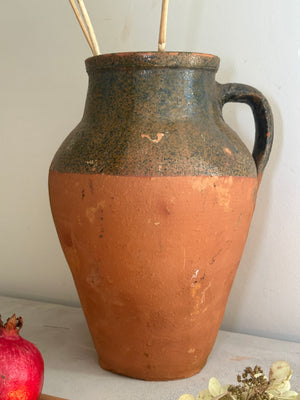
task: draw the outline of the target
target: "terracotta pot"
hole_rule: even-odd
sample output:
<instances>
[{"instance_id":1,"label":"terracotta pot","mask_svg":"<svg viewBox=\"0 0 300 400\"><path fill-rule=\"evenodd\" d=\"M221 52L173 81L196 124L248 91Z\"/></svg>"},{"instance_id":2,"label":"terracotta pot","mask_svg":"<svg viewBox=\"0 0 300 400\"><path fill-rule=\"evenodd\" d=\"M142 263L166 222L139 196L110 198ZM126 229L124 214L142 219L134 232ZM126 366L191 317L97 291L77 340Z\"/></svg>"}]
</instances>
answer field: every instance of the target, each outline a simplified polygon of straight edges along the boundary
<instances>
[{"instance_id":1,"label":"terracotta pot","mask_svg":"<svg viewBox=\"0 0 300 400\"><path fill-rule=\"evenodd\" d=\"M218 57L204 54L184 53L125 53L96 56L85 61L90 81L83 119L65 140L57 152L50 167L49 184L51 207L60 242L72 273L102 368L133 377L149 380L164 380L188 377L198 372L203 367L216 339L232 283L242 254L255 204L257 189L271 149L273 131L271 111L265 97L254 88L239 84L220 85L214 81L219 62ZM227 102L245 102L252 108L256 125L256 137L252 156L236 134L222 119L222 105Z\"/></svg>"}]
</instances>

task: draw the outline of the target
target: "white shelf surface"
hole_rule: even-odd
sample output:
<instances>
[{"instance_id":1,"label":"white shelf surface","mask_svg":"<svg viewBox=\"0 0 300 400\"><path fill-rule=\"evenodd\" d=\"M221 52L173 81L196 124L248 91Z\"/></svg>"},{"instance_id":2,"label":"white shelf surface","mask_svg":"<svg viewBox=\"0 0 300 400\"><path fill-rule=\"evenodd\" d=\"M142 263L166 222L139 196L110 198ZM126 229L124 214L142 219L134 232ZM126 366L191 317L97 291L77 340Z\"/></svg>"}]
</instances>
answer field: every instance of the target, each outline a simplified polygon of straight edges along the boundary
<instances>
[{"instance_id":1,"label":"white shelf surface","mask_svg":"<svg viewBox=\"0 0 300 400\"><path fill-rule=\"evenodd\" d=\"M108 400L177 400L181 394L186 393L197 395L199 391L207 388L209 377L216 376L223 385L236 382L236 375L242 372L246 366L260 365L267 373L272 362L279 360L286 360L291 366L294 372L291 382L294 390L300 391L300 343L282 341L241 334L224 331L220 331L213 350L209 357L206 365L201 372L191 378L174 381L160 382L148 382L117 375L102 369L98 364L97 356L81 308L72 307L0 296L0 313L4 320L15 313L24 317L24 325L21 334L24 338L35 343L42 353L45 363L45 379L43 392L51 395L73 400L103 399Z\"/></svg>"}]
</instances>

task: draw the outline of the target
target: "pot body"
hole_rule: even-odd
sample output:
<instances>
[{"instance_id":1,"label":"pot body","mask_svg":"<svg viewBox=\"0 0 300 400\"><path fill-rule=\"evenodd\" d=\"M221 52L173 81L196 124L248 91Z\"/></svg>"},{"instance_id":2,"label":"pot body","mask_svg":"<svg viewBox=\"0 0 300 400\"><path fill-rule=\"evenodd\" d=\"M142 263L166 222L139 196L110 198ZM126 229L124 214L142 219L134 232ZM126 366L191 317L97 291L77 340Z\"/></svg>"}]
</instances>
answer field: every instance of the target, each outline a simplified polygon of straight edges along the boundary
<instances>
[{"instance_id":1,"label":"pot body","mask_svg":"<svg viewBox=\"0 0 300 400\"><path fill-rule=\"evenodd\" d=\"M248 86L235 84L221 85L214 81L219 61L215 56L187 53L127 53L98 56L88 59L86 63L89 76L89 87L83 119L65 140L57 152L50 167L49 186L51 209L60 241L73 276L92 337L103 368L132 377L151 380L162 380L182 378L195 374L203 367L215 341L221 323L230 289L242 254L255 205L257 189L270 152L272 141L272 117L268 104L262 94ZM234 132L225 123L222 117L222 105L228 101L245 102L252 107L256 123L256 139L252 156Z\"/></svg>"}]
</instances>

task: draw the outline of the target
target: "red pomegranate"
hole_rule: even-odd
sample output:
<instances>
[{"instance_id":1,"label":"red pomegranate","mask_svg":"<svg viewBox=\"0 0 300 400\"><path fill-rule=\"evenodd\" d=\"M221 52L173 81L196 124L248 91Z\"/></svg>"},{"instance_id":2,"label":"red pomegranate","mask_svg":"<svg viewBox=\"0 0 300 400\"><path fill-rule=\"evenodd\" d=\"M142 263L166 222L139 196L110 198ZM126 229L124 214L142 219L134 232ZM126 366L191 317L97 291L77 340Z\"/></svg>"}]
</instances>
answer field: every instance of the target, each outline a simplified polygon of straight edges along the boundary
<instances>
[{"instance_id":1,"label":"red pomegranate","mask_svg":"<svg viewBox=\"0 0 300 400\"><path fill-rule=\"evenodd\" d=\"M0 317L0 400L38 400L40 396L43 384L44 374L44 364L42 356L40 352L35 345L21 337L19 333L23 325L23 317L16 318L15 313L4 325Z\"/></svg>"}]
</instances>

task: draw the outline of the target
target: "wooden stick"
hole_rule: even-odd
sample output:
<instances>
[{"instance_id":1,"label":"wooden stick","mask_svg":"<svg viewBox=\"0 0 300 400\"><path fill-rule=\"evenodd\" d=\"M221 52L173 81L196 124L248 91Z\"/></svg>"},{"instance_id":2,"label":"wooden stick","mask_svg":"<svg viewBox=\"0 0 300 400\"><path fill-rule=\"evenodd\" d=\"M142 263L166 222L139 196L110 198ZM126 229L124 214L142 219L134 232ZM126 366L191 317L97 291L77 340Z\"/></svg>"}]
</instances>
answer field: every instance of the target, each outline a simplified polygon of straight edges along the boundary
<instances>
[{"instance_id":1,"label":"wooden stick","mask_svg":"<svg viewBox=\"0 0 300 400\"><path fill-rule=\"evenodd\" d=\"M167 24L168 6L169 0L162 0L162 7L161 14L160 29L158 47L158 51L163 52L165 51L166 43L166 36Z\"/></svg>"},{"instance_id":2,"label":"wooden stick","mask_svg":"<svg viewBox=\"0 0 300 400\"><path fill-rule=\"evenodd\" d=\"M89 34L91 41L93 45L94 51L95 52L94 55L99 55L100 53L99 47L98 44L93 27L87 11L83 0L77 0L78 3L84 20L86 24Z\"/></svg>"},{"instance_id":3,"label":"wooden stick","mask_svg":"<svg viewBox=\"0 0 300 400\"><path fill-rule=\"evenodd\" d=\"M66 399L65 399L58 397L51 396L49 395L41 394L40 399L38 400L68 400Z\"/></svg>"},{"instance_id":4,"label":"wooden stick","mask_svg":"<svg viewBox=\"0 0 300 400\"><path fill-rule=\"evenodd\" d=\"M86 39L94 55L96 55L93 45L86 27L79 12L75 3L75 0L69 0L70 3L77 19L83 32Z\"/></svg>"}]
</instances>

